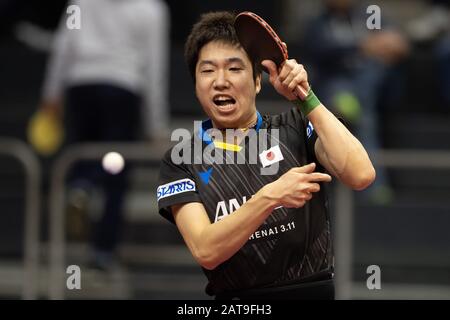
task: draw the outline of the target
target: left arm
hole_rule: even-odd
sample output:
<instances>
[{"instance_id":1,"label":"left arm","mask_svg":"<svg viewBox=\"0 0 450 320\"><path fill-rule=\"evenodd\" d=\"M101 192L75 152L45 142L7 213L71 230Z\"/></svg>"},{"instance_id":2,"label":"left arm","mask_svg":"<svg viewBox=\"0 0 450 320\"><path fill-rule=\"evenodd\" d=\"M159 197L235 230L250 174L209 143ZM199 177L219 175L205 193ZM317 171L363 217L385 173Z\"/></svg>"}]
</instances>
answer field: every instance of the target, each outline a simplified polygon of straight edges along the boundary
<instances>
[{"instance_id":1,"label":"left arm","mask_svg":"<svg viewBox=\"0 0 450 320\"><path fill-rule=\"evenodd\" d=\"M366 151L362 145L350 132L324 105L320 104L306 116L311 122L318 136L315 145L315 153L318 160L329 172L343 183L355 190L362 190L368 187L375 179L375 170ZM293 92L298 84L308 91L309 87L306 70L294 60L289 60L284 63L279 73L275 65L272 61L266 60L262 63L270 72L270 81L277 91L291 101L297 99Z\"/></svg>"},{"instance_id":2,"label":"left arm","mask_svg":"<svg viewBox=\"0 0 450 320\"><path fill-rule=\"evenodd\" d=\"M362 145L338 119L326 108L320 103L308 116L318 136L314 146L316 156L318 160L329 172L343 183L355 190L362 190L368 187L375 179L375 170L366 151Z\"/></svg>"}]
</instances>

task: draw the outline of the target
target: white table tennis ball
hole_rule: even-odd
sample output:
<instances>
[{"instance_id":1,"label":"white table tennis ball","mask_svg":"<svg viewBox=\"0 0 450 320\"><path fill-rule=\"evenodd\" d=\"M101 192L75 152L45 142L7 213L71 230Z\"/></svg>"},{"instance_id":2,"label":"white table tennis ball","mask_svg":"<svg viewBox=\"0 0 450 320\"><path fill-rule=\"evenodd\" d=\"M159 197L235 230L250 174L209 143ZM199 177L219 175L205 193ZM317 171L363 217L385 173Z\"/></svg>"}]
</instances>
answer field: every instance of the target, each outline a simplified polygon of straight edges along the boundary
<instances>
[{"instance_id":1,"label":"white table tennis ball","mask_svg":"<svg viewBox=\"0 0 450 320\"><path fill-rule=\"evenodd\" d=\"M116 152L110 152L106 154L105 154L102 160L102 165L105 171L106 171L111 174L117 174L121 172L123 170L125 162L123 156L120 154Z\"/></svg>"}]
</instances>

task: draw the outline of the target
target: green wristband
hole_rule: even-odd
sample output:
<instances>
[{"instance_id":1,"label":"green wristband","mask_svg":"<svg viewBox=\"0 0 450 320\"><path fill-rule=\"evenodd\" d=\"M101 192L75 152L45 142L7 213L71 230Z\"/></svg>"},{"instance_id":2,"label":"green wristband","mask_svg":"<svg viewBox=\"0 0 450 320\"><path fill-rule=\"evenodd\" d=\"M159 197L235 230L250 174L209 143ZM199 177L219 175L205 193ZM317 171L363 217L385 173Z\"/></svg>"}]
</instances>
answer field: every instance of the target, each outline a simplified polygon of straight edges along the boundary
<instances>
[{"instance_id":1,"label":"green wristband","mask_svg":"<svg viewBox=\"0 0 450 320\"><path fill-rule=\"evenodd\" d=\"M321 104L321 103L312 90L313 89L310 89L307 96L304 100L297 99L292 101L299 109L302 113L306 116L313 110L318 106Z\"/></svg>"}]
</instances>

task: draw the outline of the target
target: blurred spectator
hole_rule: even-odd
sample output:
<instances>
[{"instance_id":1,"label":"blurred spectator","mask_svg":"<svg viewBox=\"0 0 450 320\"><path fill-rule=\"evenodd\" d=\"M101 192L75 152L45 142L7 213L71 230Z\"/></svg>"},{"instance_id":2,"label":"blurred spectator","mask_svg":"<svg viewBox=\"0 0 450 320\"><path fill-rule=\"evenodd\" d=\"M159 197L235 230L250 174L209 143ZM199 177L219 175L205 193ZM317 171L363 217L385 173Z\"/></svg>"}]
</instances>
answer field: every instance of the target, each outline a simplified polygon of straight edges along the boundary
<instances>
[{"instance_id":1,"label":"blurred spectator","mask_svg":"<svg viewBox=\"0 0 450 320\"><path fill-rule=\"evenodd\" d=\"M431 0L426 2L428 6L424 14L410 22L407 27L410 38L414 41L429 41L434 40L447 33L450 31L450 4L448 0Z\"/></svg>"},{"instance_id":2,"label":"blurred spectator","mask_svg":"<svg viewBox=\"0 0 450 320\"><path fill-rule=\"evenodd\" d=\"M329 108L346 119L348 124L354 126L358 137L370 153L380 148L380 142L377 103L379 98L386 100L387 96L386 92L380 92L385 88L383 84L386 80L391 67L401 60L408 52L408 44L400 33L387 26L383 15L381 30L368 30L366 23L368 16L365 8L361 7L351 0L325 0L323 12L307 25L305 36L305 49L309 54L317 75L312 81L312 85ZM382 203L390 201L392 197L392 191L387 180L385 171L381 168L377 168L377 179L369 190L371 198L376 202Z\"/></svg>"},{"instance_id":3,"label":"blurred spectator","mask_svg":"<svg viewBox=\"0 0 450 320\"><path fill-rule=\"evenodd\" d=\"M130 141L139 138L139 126L147 138L158 138L165 135L168 127L169 106L167 97L169 44L169 14L165 2L158 0L79 0L68 3L78 5L81 11L81 29L69 29L66 24L69 14L63 15L55 41L45 80L40 108L61 117L64 111L67 144L86 142ZM116 248L120 240L120 233L123 220L123 204L126 188L126 176L127 168L117 175L110 175L103 171L98 164L79 164L73 170L70 180L71 190L68 200L80 209L91 185L99 182L103 184L105 203L102 214L93 232L94 262L96 267L107 269L114 265Z\"/></svg>"},{"instance_id":4,"label":"blurred spectator","mask_svg":"<svg viewBox=\"0 0 450 320\"><path fill-rule=\"evenodd\" d=\"M437 71L438 87L439 93L445 105L447 113L450 109L450 92L448 88L450 88L450 4L448 0L432 0L425 1L427 6L424 14L410 22L407 26L408 35L413 42L418 43L424 43L431 44L433 49L432 56L437 65Z\"/></svg>"}]
</instances>

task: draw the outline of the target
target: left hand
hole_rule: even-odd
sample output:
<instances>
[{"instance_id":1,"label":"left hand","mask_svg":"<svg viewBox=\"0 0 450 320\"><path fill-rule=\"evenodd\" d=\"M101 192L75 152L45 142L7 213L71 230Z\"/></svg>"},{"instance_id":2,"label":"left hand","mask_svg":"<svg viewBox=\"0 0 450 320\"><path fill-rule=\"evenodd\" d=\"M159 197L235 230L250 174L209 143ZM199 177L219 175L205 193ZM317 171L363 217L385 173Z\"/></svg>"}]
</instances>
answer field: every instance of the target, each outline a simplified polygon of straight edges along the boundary
<instances>
[{"instance_id":1,"label":"left hand","mask_svg":"<svg viewBox=\"0 0 450 320\"><path fill-rule=\"evenodd\" d=\"M277 92L285 97L290 101L298 99L296 92L296 87L299 85L304 88L305 91L308 92L310 88L308 81L308 76L306 71L302 65L298 63L295 59L289 59L284 62L281 66L279 71L274 61L268 60L263 60L261 64L269 71L269 80Z\"/></svg>"}]
</instances>

